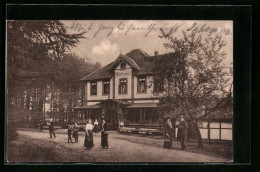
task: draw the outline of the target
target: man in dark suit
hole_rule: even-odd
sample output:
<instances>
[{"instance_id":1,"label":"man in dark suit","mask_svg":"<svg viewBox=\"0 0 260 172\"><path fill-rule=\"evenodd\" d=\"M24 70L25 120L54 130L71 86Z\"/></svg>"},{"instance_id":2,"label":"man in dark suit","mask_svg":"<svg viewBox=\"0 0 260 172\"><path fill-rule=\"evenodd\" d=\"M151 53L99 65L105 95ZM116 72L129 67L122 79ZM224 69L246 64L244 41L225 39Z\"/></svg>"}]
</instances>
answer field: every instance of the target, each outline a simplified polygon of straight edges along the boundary
<instances>
[{"instance_id":1,"label":"man in dark suit","mask_svg":"<svg viewBox=\"0 0 260 172\"><path fill-rule=\"evenodd\" d=\"M56 137L56 136L54 132L54 126L53 122L50 122L49 127L50 138L52 138L52 134L53 135L55 139Z\"/></svg>"},{"instance_id":2,"label":"man in dark suit","mask_svg":"<svg viewBox=\"0 0 260 172\"><path fill-rule=\"evenodd\" d=\"M180 121L179 123L177 137L177 141L180 141L181 143L181 147L182 151L184 149L186 149L186 145L185 144L187 137L187 133L188 125L186 121L185 122L184 117L182 114L180 117Z\"/></svg>"},{"instance_id":3,"label":"man in dark suit","mask_svg":"<svg viewBox=\"0 0 260 172\"><path fill-rule=\"evenodd\" d=\"M164 144L164 148L172 148L172 130L173 132L172 128L173 129L171 121L169 116L166 120L165 125L165 136L164 140L165 138Z\"/></svg>"},{"instance_id":4,"label":"man in dark suit","mask_svg":"<svg viewBox=\"0 0 260 172\"><path fill-rule=\"evenodd\" d=\"M108 131L107 133L108 129L107 123L105 123L105 119L102 119L101 130L101 144L102 148L103 148L107 147L108 149Z\"/></svg>"}]
</instances>

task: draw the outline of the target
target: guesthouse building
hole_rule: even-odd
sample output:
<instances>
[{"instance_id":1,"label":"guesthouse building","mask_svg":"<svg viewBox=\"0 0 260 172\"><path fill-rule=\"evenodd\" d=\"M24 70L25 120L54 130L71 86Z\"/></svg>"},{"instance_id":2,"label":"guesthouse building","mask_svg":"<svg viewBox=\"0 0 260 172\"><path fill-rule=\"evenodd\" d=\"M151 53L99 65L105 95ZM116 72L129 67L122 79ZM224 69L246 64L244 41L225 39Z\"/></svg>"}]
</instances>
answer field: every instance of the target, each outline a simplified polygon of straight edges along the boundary
<instances>
[{"instance_id":1,"label":"guesthouse building","mask_svg":"<svg viewBox=\"0 0 260 172\"><path fill-rule=\"evenodd\" d=\"M154 123L158 122L158 114L156 111L157 105L159 102L159 96L160 92L163 92L163 86L158 84L155 86L151 72L154 65L154 59L162 56L155 52L154 56L150 56L140 49L135 49L124 55L120 54L113 62L81 79L81 81L85 83L85 103L81 106L74 107L75 110L83 114L85 118L99 119L105 118L112 128L116 129L120 120L131 123L149 122Z\"/></svg>"},{"instance_id":2,"label":"guesthouse building","mask_svg":"<svg viewBox=\"0 0 260 172\"><path fill-rule=\"evenodd\" d=\"M111 130L115 130L119 127L119 122L122 121L128 126L135 128L139 126L143 127L148 126L159 129L159 127L163 129L163 121L158 120L160 115L157 110L160 97L164 92L165 85L153 82L153 78L152 71L155 64L155 60L163 56L173 55L171 53L159 55L156 51L152 57L140 49L135 49L124 55L120 54L116 59L116 60L100 69L95 71L81 79L85 86L85 100L83 104L73 108L84 119L90 119L101 121L102 118L105 118ZM209 138L216 138L220 139L224 137L229 140L232 140L232 135L228 134L232 131L232 114L227 117L220 111L215 115L217 118L212 115L213 119L198 118L198 125L202 134L202 138L206 139ZM192 132L188 132L191 138L193 136ZM179 121L173 121L177 124ZM178 132L176 128L174 133Z\"/></svg>"}]
</instances>

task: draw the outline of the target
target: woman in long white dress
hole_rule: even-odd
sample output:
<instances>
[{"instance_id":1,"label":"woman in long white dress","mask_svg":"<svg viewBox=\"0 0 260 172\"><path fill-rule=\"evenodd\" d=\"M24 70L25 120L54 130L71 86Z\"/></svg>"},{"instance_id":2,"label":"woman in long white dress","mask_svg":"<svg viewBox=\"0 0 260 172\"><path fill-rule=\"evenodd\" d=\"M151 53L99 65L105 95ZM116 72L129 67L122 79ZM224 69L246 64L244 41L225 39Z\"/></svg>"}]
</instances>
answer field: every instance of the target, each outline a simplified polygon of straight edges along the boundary
<instances>
[{"instance_id":1,"label":"woman in long white dress","mask_svg":"<svg viewBox=\"0 0 260 172\"><path fill-rule=\"evenodd\" d=\"M86 125L86 131L85 138L84 147L86 147L88 149L92 148L94 144L93 141L93 134L92 132L93 128L92 121L93 120L89 119L87 124Z\"/></svg>"}]
</instances>

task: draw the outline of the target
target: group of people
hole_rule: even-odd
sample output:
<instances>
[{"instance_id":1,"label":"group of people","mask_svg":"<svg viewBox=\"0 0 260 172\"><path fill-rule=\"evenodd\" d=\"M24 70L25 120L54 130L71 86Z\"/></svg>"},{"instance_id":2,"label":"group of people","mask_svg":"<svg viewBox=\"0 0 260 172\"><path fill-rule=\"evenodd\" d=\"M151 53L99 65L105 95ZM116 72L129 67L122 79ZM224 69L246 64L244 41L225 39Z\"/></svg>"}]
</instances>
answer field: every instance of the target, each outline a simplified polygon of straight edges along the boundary
<instances>
[{"instance_id":1,"label":"group of people","mask_svg":"<svg viewBox=\"0 0 260 172\"><path fill-rule=\"evenodd\" d=\"M93 132L98 133L98 123L96 119L93 126L92 124L92 120L88 118L88 121L85 127L85 136L84 147L86 147L86 149L90 149L94 146L93 137ZM186 149L186 145L185 144L187 137L187 133L188 125L183 116L181 114L180 118L180 121L178 125L177 140L178 141L180 141L182 150ZM172 148L173 130L173 126L169 117L167 120L165 124L164 143L164 148ZM102 119L101 130L101 144L102 148L108 148L108 128L107 124L104 119ZM68 131L68 143L73 143L71 135L75 139L75 143L79 142L78 141L78 133L79 127L78 129L77 124L76 122L73 126L69 126ZM54 130L53 122L52 121L50 122L46 122L49 127L50 138L56 138L56 136ZM38 123L40 132L43 132L43 124L40 119L40 122ZM119 126L124 128L124 124L121 120Z\"/></svg>"},{"instance_id":2,"label":"group of people","mask_svg":"<svg viewBox=\"0 0 260 172\"><path fill-rule=\"evenodd\" d=\"M69 126L68 131L68 143L71 143L69 142L73 143L71 136L73 136L74 140L75 138L75 143L79 142L78 141L78 132L79 128L77 127L77 123L74 123L74 126Z\"/></svg>"},{"instance_id":3,"label":"group of people","mask_svg":"<svg viewBox=\"0 0 260 172\"><path fill-rule=\"evenodd\" d=\"M95 121L93 126L92 124L92 120L90 119L89 118L85 127L85 132L86 130L85 136L84 147L86 147L86 149L90 149L94 146L93 137L93 132L98 133L99 129L98 127L98 123L97 118ZM101 144L102 148L108 148L108 127L106 121L105 123L105 119L102 119L101 130ZM76 140L73 142L78 143L78 134L79 128L75 122L73 126L69 126L67 131L68 135L68 143L73 143L72 138L72 137ZM47 122L47 124L49 127L50 138L56 138L56 136L54 130L54 126L53 121L49 121L51 122ZM38 124L39 126L39 131L42 132L43 132L43 124L40 119Z\"/></svg>"},{"instance_id":4,"label":"group of people","mask_svg":"<svg viewBox=\"0 0 260 172\"><path fill-rule=\"evenodd\" d=\"M86 147L86 149L90 149L94 146L93 137L93 128L96 133L98 125L97 120L94 122L94 126L92 125L92 121L93 120L89 119L87 124L86 125L85 129L86 131L85 136L84 147ZM108 148L108 127L106 121L105 123L105 119L102 119L101 130L101 144L102 148Z\"/></svg>"},{"instance_id":5,"label":"group of people","mask_svg":"<svg viewBox=\"0 0 260 172\"><path fill-rule=\"evenodd\" d=\"M54 126L53 121L49 121L51 122L47 122L47 126L49 126L49 128L50 138L54 137L55 139L56 137L54 130ZM38 120L40 121L37 123L39 130L39 132L43 132L43 126L44 122L43 124L42 120Z\"/></svg>"},{"instance_id":6,"label":"group of people","mask_svg":"<svg viewBox=\"0 0 260 172\"><path fill-rule=\"evenodd\" d=\"M92 124L92 120L90 119L89 118L85 127L85 134L84 147L86 147L86 149L90 149L94 147L93 134L93 132L98 133L98 123L97 118L95 121L93 126ZM102 148L108 148L108 128L106 122L105 124L105 119L102 119L101 130L101 144ZM71 126L69 126L68 131L68 143L73 143L72 140L71 136L73 136L75 139L75 143L79 142L78 141L78 132L79 128L77 127L77 123L75 123L73 127Z\"/></svg>"},{"instance_id":7,"label":"group of people","mask_svg":"<svg viewBox=\"0 0 260 172\"><path fill-rule=\"evenodd\" d=\"M185 144L187 137L187 133L188 125L186 121L184 120L184 116L181 115L179 118L180 118L180 121L178 127L177 137L177 141L180 141L182 150L186 149L186 145ZM164 148L172 148L172 143L173 131L173 127L170 118L167 118L167 120L165 124L165 128L164 141Z\"/></svg>"},{"instance_id":8,"label":"group of people","mask_svg":"<svg viewBox=\"0 0 260 172\"><path fill-rule=\"evenodd\" d=\"M54 130L54 125L52 121L49 122L47 122L47 126L49 126L50 139L51 138L52 138L53 135L55 139L56 137ZM43 132L43 128L44 122L43 124L42 120L38 120L40 121L37 123L39 131L39 132Z\"/></svg>"}]
</instances>

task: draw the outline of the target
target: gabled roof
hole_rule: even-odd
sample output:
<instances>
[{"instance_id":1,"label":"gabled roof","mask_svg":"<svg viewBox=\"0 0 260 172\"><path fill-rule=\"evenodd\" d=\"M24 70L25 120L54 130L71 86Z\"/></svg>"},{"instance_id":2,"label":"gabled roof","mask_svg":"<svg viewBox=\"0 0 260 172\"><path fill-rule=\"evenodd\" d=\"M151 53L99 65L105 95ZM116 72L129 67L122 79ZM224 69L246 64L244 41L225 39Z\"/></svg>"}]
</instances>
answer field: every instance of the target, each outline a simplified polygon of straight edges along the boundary
<instances>
[{"instance_id":1,"label":"gabled roof","mask_svg":"<svg viewBox=\"0 0 260 172\"><path fill-rule=\"evenodd\" d=\"M111 63L102 68L99 69L95 71L81 79L81 81L87 81L92 80L103 79L112 77L112 73L109 72L110 70L114 65L115 61Z\"/></svg>"},{"instance_id":2,"label":"gabled roof","mask_svg":"<svg viewBox=\"0 0 260 172\"><path fill-rule=\"evenodd\" d=\"M133 73L134 75L138 75L151 74L151 71L155 65L154 60L163 56L171 54L172 53L154 56L150 56L145 52L139 49L135 49L131 51L124 55L120 54L116 60L102 68L92 73L81 79L83 81L99 80L112 77L113 72L112 70L123 60L130 65L134 69Z\"/></svg>"},{"instance_id":3,"label":"gabled roof","mask_svg":"<svg viewBox=\"0 0 260 172\"><path fill-rule=\"evenodd\" d=\"M153 56L150 56L146 53L139 49L135 49L137 50L133 50L126 54L126 56L127 56L134 60L136 63L141 69L140 71L134 71L134 75L138 75L151 74L151 73L153 69L156 64L155 61L156 59L160 59L161 57L171 55L175 53L170 53Z\"/></svg>"},{"instance_id":4,"label":"gabled roof","mask_svg":"<svg viewBox=\"0 0 260 172\"><path fill-rule=\"evenodd\" d=\"M137 70L140 70L140 67L138 66L134 60L125 55L120 54L117 59L116 58L114 65L113 63L113 67L115 67L120 63L121 63L122 60L129 64L130 66Z\"/></svg>"}]
</instances>

